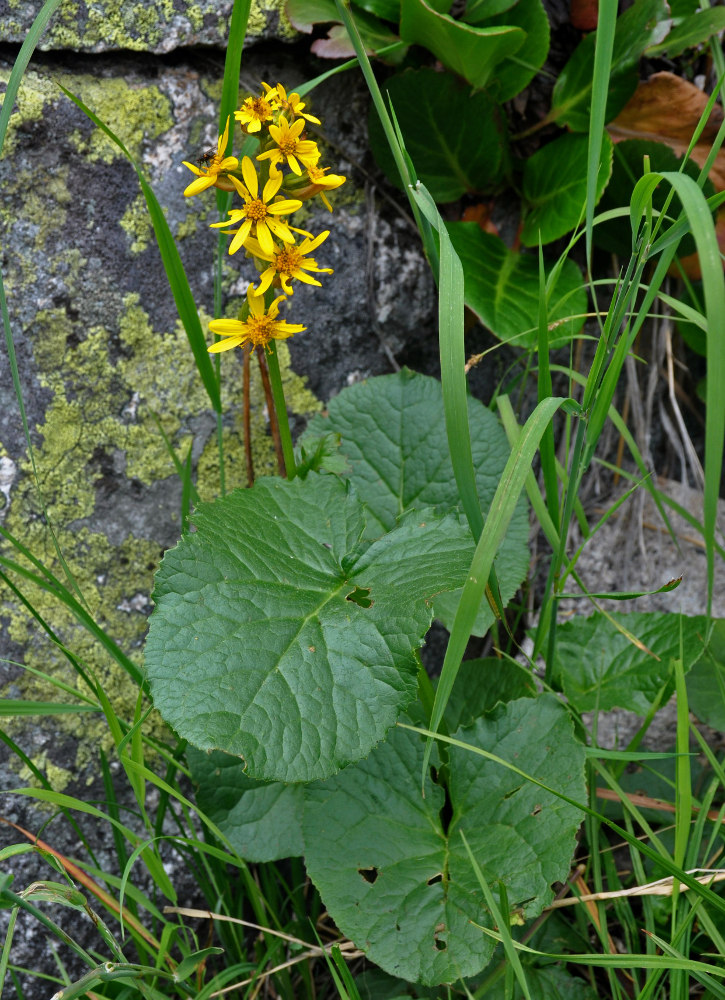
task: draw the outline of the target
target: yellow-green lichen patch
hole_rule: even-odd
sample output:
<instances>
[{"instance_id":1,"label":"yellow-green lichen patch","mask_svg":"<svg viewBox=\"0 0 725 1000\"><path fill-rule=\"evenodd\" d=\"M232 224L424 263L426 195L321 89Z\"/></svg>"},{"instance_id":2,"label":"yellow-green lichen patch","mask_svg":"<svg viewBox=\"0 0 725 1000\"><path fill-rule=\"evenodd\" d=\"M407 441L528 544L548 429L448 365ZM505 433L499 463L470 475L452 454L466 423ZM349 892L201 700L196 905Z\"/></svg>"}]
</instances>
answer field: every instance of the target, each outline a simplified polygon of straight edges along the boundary
<instances>
[{"instance_id":1,"label":"yellow-green lichen patch","mask_svg":"<svg viewBox=\"0 0 725 1000\"><path fill-rule=\"evenodd\" d=\"M100 79L85 75L68 75L66 79L61 78L61 82L78 97L124 143L133 157L140 155L143 142L154 139L172 127L171 106L167 97L154 85L129 84L124 79ZM123 155L116 145L98 128L94 128L89 138L74 138L77 151L92 161L108 163Z\"/></svg>"},{"instance_id":2,"label":"yellow-green lichen patch","mask_svg":"<svg viewBox=\"0 0 725 1000\"><path fill-rule=\"evenodd\" d=\"M155 330L135 293L118 302L120 320L109 314L109 327L88 327L61 308L40 310L26 331L37 363L39 383L53 394L38 434L35 458L45 503L74 584L68 581L45 522L29 463L22 463L22 476L13 488L4 523L70 590L79 587L92 618L134 663L140 666L153 577L161 556L160 542L146 536L123 505L134 502L134 484L174 483L174 466L155 421L156 413L177 454L184 457L192 441L202 453L197 467L198 489L207 500L218 494L218 461L214 419L181 324L168 331ZM119 718L132 722L138 686L91 632L79 625L71 609L53 593L17 580L33 607L103 689ZM74 667L23 606L9 597L1 607L9 639L22 645L25 663L87 691ZM242 377L239 351L221 359L227 489L246 482L242 436ZM257 473L276 471L256 365L252 385L253 449ZM72 770L75 777L96 761L99 747L110 750L113 742L104 716L83 715L83 737ZM319 410L321 405L289 367L289 352L280 344L280 359L290 410L304 416ZM70 700L63 692L27 673L14 681L24 698L40 700ZM65 736L78 740L78 717L62 715L52 719L59 746L67 746ZM69 775L56 767L52 752L39 763L61 788ZM166 503L163 516L178 532L180 511ZM164 739L164 726L154 714L144 730ZM22 744L22 720L14 720L10 727ZM99 520L102 514L115 519L115 525ZM19 557L6 542L5 553ZM111 528L122 540L108 538Z\"/></svg>"},{"instance_id":3,"label":"yellow-green lichen patch","mask_svg":"<svg viewBox=\"0 0 725 1000\"><path fill-rule=\"evenodd\" d=\"M153 235L153 228L144 196L140 193L129 205L118 223L126 234L130 241L129 249L134 255L143 252L148 246Z\"/></svg>"},{"instance_id":4,"label":"yellow-green lichen patch","mask_svg":"<svg viewBox=\"0 0 725 1000\"><path fill-rule=\"evenodd\" d=\"M116 134L135 157L139 155L144 141L152 140L173 126L170 101L156 85L131 84L121 78L111 79L98 78L87 74L57 73L52 79L38 72L26 71L17 96L18 110L10 116L8 133L1 154L5 159L15 150L18 141L17 130L22 123L40 121L49 102L69 101L58 86L58 82L76 96ZM123 154L100 129L93 127L90 137L75 129L67 136L78 151L93 161L111 162ZM0 81L7 83L9 72L0 71Z\"/></svg>"}]
</instances>

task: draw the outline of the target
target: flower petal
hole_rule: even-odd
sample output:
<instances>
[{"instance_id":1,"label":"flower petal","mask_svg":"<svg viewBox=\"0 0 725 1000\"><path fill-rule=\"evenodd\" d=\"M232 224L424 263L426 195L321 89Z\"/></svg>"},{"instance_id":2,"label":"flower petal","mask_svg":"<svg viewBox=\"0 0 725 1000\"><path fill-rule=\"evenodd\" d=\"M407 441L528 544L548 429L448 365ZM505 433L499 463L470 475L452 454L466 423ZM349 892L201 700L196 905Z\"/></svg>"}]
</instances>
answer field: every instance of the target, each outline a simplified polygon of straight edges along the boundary
<instances>
[{"instance_id":1,"label":"flower petal","mask_svg":"<svg viewBox=\"0 0 725 1000\"><path fill-rule=\"evenodd\" d=\"M265 255L271 256L274 251L274 244L270 230L264 220L258 220L256 227L256 237Z\"/></svg>"},{"instance_id":2,"label":"flower petal","mask_svg":"<svg viewBox=\"0 0 725 1000\"><path fill-rule=\"evenodd\" d=\"M242 345L247 338L242 336L242 338L235 336L215 343L207 348L208 353L219 353Z\"/></svg>"},{"instance_id":3,"label":"flower petal","mask_svg":"<svg viewBox=\"0 0 725 1000\"><path fill-rule=\"evenodd\" d=\"M185 189L183 193L185 197L189 197L199 193L214 185L217 177L207 175L203 175L191 182Z\"/></svg>"},{"instance_id":4,"label":"flower petal","mask_svg":"<svg viewBox=\"0 0 725 1000\"><path fill-rule=\"evenodd\" d=\"M244 244L250 233L252 225L252 220L246 219L234 237L228 251L230 255L236 253Z\"/></svg>"},{"instance_id":5,"label":"flower petal","mask_svg":"<svg viewBox=\"0 0 725 1000\"><path fill-rule=\"evenodd\" d=\"M249 156L243 156L241 168L245 183L252 198L257 198L259 189L258 175Z\"/></svg>"}]
</instances>

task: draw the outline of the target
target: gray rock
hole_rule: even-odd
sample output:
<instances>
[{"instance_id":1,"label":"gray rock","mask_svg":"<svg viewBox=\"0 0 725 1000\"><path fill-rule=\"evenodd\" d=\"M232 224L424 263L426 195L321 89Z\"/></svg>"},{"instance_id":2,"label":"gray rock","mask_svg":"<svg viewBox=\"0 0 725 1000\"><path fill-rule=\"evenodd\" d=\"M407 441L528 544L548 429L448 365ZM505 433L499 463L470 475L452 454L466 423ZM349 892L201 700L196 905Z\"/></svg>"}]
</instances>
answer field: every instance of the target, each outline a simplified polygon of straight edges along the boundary
<instances>
[{"instance_id":1,"label":"gray rock","mask_svg":"<svg viewBox=\"0 0 725 1000\"><path fill-rule=\"evenodd\" d=\"M231 0L199 0L193 3L182 0L165 0L164 4L138 0L131 3L113 0L100 6L91 4L63 5L55 12L39 43L39 49L97 53L122 50L163 54L189 46L214 46L222 48L226 45L232 4ZM297 35L286 17L282 0L252 3L245 45L267 38L289 40ZM38 5L27 0L12 3L7 0L0 0L0 20L3 41L18 44L23 42L39 10Z\"/></svg>"}]
</instances>

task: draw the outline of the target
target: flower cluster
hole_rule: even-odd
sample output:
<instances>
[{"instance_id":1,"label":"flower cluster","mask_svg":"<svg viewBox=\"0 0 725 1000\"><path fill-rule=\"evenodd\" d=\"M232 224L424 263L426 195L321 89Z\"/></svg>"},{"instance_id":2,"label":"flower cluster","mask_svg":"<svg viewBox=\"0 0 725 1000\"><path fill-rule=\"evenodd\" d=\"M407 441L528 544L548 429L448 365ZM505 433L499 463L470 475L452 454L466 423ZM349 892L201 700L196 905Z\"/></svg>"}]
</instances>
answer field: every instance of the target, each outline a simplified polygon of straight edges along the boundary
<instances>
[{"instance_id":1,"label":"flower cluster","mask_svg":"<svg viewBox=\"0 0 725 1000\"><path fill-rule=\"evenodd\" d=\"M329 168L320 165L320 152L315 141L305 137L307 122L319 125L319 120L304 110L306 106L298 93L287 93L282 83L272 87L263 82L263 94L246 98L234 115L243 135L260 142L256 156L227 156L230 128L229 118L216 148L204 153L196 164L184 163L196 176L183 193L190 197L212 187L235 193L241 200L224 221L211 224L232 236L228 252L233 255L243 248L258 268L258 283L248 285L247 300L237 319L221 319L210 322L209 330L224 337L208 349L215 353L237 346L268 349L271 340L283 339L306 328L278 318L280 304L293 294L293 281L320 286L320 281L314 275L332 273L332 269L320 267L311 254L327 239L329 230L316 236L290 224L290 217L307 200L319 196L329 211L333 211L326 193L344 184L345 177L327 172ZM283 294L274 296L280 288Z\"/></svg>"}]
</instances>

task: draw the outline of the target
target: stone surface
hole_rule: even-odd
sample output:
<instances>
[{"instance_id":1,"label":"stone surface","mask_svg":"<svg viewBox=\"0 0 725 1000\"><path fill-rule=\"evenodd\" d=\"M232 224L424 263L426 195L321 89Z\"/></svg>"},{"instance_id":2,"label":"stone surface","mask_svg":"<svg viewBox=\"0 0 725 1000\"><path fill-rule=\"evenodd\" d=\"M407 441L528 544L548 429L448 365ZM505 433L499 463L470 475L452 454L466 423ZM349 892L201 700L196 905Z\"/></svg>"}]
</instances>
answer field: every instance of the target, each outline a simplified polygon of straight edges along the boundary
<instances>
[{"instance_id":1,"label":"stone surface","mask_svg":"<svg viewBox=\"0 0 725 1000\"><path fill-rule=\"evenodd\" d=\"M178 48L194 46L215 46L223 48L226 44L233 0L163 0L159 2L144 0L83 0L79 2L61 4L53 16L39 43L39 48L46 51L61 50L94 53L125 50L134 52L168 53ZM285 16L283 0L252 0L245 45L266 38L291 39L296 33ZM0 0L0 20L2 41L21 45L39 11L39 5L31 0Z\"/></svg>"}]
</instances>

